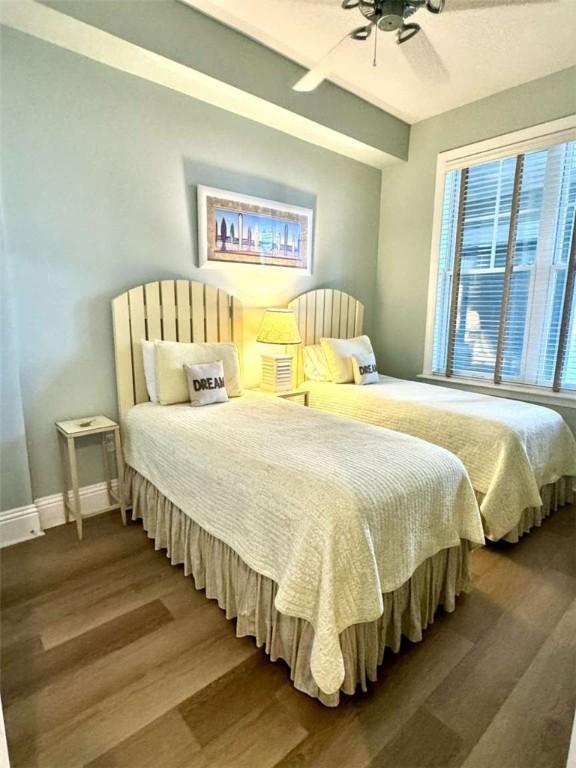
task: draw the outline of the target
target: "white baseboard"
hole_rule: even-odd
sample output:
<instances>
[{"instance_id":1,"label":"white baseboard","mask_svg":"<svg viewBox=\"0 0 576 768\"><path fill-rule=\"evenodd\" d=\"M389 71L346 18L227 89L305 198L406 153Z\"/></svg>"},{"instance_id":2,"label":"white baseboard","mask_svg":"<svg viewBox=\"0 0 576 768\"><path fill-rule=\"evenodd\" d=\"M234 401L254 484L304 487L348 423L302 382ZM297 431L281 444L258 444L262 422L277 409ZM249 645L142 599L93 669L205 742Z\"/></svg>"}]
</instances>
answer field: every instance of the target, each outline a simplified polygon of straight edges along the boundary
<instances>
[{"instance_id":1,"label":"white baseboard","mask_svg":"<svg viewBox=\"0 0 576 768\"><path fill-rule=\"evenodd\" d=\"M42 530L64 524L65 522L65 513L62 493L53 495L44 497L35 500L35 504L38 510ZM86 514L90 514L103 507L109 505L106 482L96 484L82 487L79 492L82 511ZM117 490L117 482L112 483L113 490Z\"/></svg>"},{"instance_id":2,"label":"white baseboard","mask_svg":"<svg viewBox=\"0 0 576 768\"><path fill-rule=\"evenodd\" d=\"M0 512L0 547L4 547L19 543L43 535L39 514L36 504L29 505Z\"/></svg>"},{"instance_id":3,"label":"white baseboard","mask_svg":"<svg viewBox=\"0 0 576 768\"><path fill-rule=\"evenodd\" d=\"M31 505L4 511L0 511L0 548L15 544L41 536L45 530L65 523L65 515L63 497L61 493L39 498ZM80 487L80 500L83 513L90 514L109 504L108 500L106 482ZM117 491L117 481L112 481L113 490Z\"/></svg>"}]
</instances>

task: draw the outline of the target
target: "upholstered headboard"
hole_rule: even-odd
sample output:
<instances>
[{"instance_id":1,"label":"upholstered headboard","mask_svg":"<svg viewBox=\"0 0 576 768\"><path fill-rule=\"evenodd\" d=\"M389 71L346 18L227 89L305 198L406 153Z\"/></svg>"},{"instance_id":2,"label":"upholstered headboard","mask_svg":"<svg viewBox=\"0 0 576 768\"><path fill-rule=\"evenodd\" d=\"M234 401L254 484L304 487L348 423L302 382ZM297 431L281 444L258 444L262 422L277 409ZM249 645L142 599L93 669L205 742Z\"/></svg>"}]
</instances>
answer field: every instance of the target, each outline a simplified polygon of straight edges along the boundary
<instances>
[{"instance_id":1,"label":"upholstered headboard","mask_svg":"<svg viewBox=\"0 0 576 768\"><path fill-rule=\"evenodd\" d=\"M135 287L115 298L112 303L118 407L121 422L131 406L148 400L143 368L141 339L203 342L234 341L242 355L242 305L237 299L221 289L197 282L185 280L165 280Z\"/></svg>"},{"instance_id":2,"label":"upholstered headboard","mask_svg":"<svg viewBox=\"0 0 576 768\"><path fill-rule=\"evenodd\" d=\"M361 334L363 327L364 305L353 297L341 291L330 289L320 289L305 293L291 301L288 305L295 313L303 345L308 345L318 343L321 337L344 338L352 338ZM297 384L301 383L304 379L301 348L297 356L296 373Z\"/></svg>"}]
</instances>

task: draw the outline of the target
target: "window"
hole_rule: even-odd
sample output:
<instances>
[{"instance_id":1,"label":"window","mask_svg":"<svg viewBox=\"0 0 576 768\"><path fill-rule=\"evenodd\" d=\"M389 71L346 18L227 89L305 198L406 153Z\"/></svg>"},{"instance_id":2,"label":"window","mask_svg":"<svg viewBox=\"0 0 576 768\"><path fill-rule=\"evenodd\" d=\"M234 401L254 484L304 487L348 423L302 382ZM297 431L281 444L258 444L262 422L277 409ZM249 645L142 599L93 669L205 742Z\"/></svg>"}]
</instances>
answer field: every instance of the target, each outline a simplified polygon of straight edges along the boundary
<instances>
[{"instance_id":1,"label":"window","mask_svg":"<svg viewBox=\"0 0 576 768\"><path fill-rule=\"evenodd\" d=\"M576 140L564 142L448 169L445 173L439 239L435 310L432 335L431 372L442 376L483 379L498 384L508 382L576 392L576 310L575 289L576 255L575 219L576 207Z\"/></svg>"}]
</instances>

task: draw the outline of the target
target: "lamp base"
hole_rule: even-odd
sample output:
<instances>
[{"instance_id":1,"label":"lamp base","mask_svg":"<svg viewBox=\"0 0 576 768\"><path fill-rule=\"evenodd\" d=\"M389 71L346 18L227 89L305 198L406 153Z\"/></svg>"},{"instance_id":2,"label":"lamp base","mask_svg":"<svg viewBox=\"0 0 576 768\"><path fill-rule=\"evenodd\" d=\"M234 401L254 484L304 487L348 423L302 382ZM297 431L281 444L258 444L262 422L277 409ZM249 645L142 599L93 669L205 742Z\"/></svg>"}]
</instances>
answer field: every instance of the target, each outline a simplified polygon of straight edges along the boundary
<instances>
[{"instance_id":1,"label":"lamp base","mask_svg":"<svg viewBox=\"0 0 576 768\"><path fill-rule=\"evenodd\" d=\"M279 392L290 391L292 388L292 357L288 355L262 355L262 366L261 389L272 392Z\"/></svg>"}]
</instances>

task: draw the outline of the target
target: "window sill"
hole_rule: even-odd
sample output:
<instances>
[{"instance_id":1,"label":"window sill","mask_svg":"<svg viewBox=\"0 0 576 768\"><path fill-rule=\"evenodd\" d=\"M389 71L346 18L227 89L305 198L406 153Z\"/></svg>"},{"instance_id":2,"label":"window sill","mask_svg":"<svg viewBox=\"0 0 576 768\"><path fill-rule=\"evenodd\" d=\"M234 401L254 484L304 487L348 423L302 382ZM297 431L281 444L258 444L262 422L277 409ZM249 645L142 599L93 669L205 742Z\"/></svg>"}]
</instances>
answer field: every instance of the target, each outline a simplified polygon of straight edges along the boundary
<instances>
[{"instance_id":1,"label":"window sill","mask_svg":"<svg viewBox=\"0 0 576 768\"><path fill-rule=\"evenodd\" d=\"M449 377L433 374L424 373L418 374L417 378L432 382L449 384L485 394L509 398L529 401L541 404L576 409L576 394L572 395L562 392L543 391L542 388L525 385L517 385L508 383L499 385L486 381L456 377Z\"/></svg>"}]
</instances>

